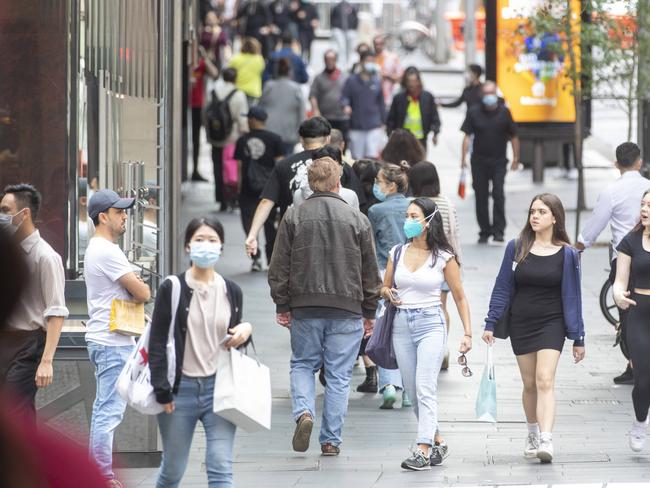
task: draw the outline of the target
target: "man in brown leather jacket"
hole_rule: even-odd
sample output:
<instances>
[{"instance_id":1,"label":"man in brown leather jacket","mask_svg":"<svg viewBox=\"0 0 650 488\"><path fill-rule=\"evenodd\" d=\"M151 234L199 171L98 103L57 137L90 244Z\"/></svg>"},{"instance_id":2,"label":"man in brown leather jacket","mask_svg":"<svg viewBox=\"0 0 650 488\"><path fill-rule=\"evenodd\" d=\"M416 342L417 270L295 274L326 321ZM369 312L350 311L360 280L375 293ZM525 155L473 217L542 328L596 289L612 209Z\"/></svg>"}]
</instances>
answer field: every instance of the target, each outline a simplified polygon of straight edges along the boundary
<instances>
[{"instance_id":1,"label":"man in brown leather jacket","mask_svg":"<svg viewBox=\"0 0 650 488\"><path fill-rule=\"evenodd\" d=\"M293 449L302 453L308 449L315 411L315 383L314 372L324 366L326 383L322 426L319 440L323 455L338 455L342 429L347 409L350 379L362 336L371 334L379 296L380 282L371 226L363 214L349 206L339 195L341 171L340 165L330 158L314 160L308 171L309 184L314 193L302 204L287 211L280 226L268 275L272 298L276 304L277 322L290 330L292 353L290 374L293 416L297 423L293 439Z\"/></svg>"}]
</instances>

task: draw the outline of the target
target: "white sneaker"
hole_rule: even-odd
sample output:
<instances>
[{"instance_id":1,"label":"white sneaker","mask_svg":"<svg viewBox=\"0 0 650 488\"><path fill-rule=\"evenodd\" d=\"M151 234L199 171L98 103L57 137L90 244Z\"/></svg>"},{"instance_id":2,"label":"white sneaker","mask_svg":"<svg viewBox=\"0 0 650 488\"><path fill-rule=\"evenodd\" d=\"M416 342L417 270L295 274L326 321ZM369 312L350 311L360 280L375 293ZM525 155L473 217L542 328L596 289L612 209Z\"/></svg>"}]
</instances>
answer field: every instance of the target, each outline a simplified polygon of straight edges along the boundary
<instances>
[{"instance_id":1,"label":"white sneaker","mask_svg":"<svg viewBox=\"0 0 650 488\"><path fill-rule=\"evenodd\" d=\"M634 452L638 452L642 451L644 447L647 434L648 418L643 424L635 420L629 433L629 441L630 447Z\"/></svg>"},{"instance_id":2,"label":"white sneaker","mask_svg":"<svg viewBox=\"0 0 650 488\"><path fill-rule=\"evenodd\" d=\"M554 451L552 441L548 440L541 440L541 441L537 450L537 458L543 463L548 463L552 462Z\"/></svg>"},{"instance_id":3,"label":"white sneaker","mask_svg":"<svg viewBox=\"0 0 650 488\"><path fill-rule=\"evenodd\" d=\"M539 446L539 436L531 431L526 438L524 454L525 458L536 458Z\"/></svg>"}]
</instances>

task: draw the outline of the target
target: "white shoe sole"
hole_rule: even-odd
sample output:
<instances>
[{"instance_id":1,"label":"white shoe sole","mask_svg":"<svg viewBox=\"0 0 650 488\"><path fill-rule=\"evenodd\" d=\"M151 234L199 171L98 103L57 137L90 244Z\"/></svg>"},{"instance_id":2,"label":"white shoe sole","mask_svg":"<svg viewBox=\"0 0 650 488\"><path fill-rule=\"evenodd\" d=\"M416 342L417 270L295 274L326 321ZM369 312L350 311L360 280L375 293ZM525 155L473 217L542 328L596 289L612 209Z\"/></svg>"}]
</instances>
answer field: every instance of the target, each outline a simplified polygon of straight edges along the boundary
<instances>
[{"instance_id":1,"label":"white shoe sole","mask_svg":"<svg viewBox=\"0 0 650 488\"><path fill-rule=\"evenodd\" d=\"M549 452L545 451L538 450L537 453L537 458L543 463L551 463L553 459L553 454Z\"/></svg>"},{"instance_id":2,"label":"white shoe sole","mask_svg":"<svg viewBox=\"0 0 650 488\"><path fill-rule=\"evenodd\" d=\"M634 446L633 441L630 440L630 444L629 442L630 447L633 452L639 452L643 451L645 442L644 442L639 445Z\"/></svg>"},{"instance_id":3,"label":"white shoe sole","mask_svg":"<svg viewBox=\"0 0 650 488\"><path fill-rule=\"evenodd\" d=\"M524 451L524 457L528 459L533 459L537 458L537 450L533 451Z\"/></svg>"}]
</instances>

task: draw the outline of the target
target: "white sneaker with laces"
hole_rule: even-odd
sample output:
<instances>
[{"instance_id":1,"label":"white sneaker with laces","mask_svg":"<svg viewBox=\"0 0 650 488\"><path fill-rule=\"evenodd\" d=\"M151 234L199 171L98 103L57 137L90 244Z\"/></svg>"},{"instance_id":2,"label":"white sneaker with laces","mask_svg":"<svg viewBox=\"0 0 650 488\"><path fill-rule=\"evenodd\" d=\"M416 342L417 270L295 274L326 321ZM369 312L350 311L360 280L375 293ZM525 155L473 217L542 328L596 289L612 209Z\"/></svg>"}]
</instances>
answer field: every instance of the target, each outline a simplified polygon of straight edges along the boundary
<instances>
[{"instance_id":1,"label":"white sneaker with laces","mask_svg":"<svg viewBox=\"0 0 650 488\"><path fill-rule=\"evenodd\" d=\"M540 444L539 437L536 433L530 432L526 438L524 454L525 458L536 458L538 449Z\"/></svg>"},{"instance_id":2,"label":"white sneaker with laces","mask_svg":"<svg viewBox=\"0 0 650 488\"><path fill-rule=\"evenodd\" d=\"M635 452L641 452L644 447L647 434L648 420L647 418L645 422L639 422L635 420L633 422L632 428L629 433L629 440L630 448Z\"/></svg>"},{"instance_id":3,"label":"white sneaker with laces","mask_svg":"<svg viewBox=\"0 0 650 488\"><path fill-rule=\"evenodd\" d=\"M554 452L552 441L544 439L542 439L537 450L537 458L543 463L551 463L553 458Z\"/></svg>"}]
</instances>

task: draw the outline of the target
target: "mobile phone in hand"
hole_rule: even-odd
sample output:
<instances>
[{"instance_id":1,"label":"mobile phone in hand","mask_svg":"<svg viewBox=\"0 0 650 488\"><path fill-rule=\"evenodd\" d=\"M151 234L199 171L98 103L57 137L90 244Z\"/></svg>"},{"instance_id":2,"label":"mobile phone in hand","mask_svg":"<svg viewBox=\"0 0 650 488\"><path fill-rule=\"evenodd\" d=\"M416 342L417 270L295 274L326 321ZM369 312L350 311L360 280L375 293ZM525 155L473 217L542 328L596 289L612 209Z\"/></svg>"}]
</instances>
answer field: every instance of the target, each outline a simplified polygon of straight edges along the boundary
<instances>
[{"instance_id":1,"label":"mobile phone in hand","mask_svg":"<svg viewBox=\"0 0 650 488\"><path fill-rule=\"evenodd\" d=\"M231 334L227 334L220 342L220 345L225 347L227 343L231 340L233 336Z\"/></svg>"}]
</instances>

